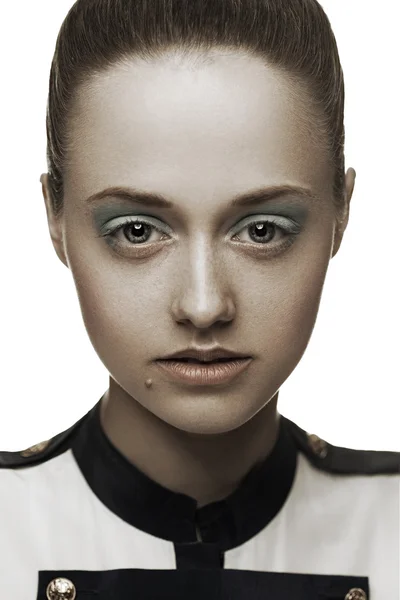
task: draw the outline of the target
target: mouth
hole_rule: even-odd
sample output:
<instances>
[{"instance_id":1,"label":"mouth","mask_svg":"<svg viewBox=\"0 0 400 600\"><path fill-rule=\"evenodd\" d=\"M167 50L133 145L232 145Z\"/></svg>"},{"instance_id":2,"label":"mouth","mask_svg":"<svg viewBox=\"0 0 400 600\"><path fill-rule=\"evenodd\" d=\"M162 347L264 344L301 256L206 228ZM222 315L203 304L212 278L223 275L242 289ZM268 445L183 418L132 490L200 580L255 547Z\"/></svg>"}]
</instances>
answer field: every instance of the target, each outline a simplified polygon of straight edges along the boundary
<instances>
[{"instance_id":1,"label":"mouth","mask_svg":"<svg viewBox=\"0 0 400 600\"><path fill-rule=\"evenodd\" d=\"M181 362L197 364L205 365L209 365L217 363L229 362L231 361L238 360L238 358L232 357L230 357L214 359L211 361L206 361L198 360L193 358L189 358L181 357L182 358L160 359L164 362ZM245 359L247 357L240 357L241 359Z\"/></svg>"},{"instance_id":2,"label":"mouth","mask_svg":"<svg viewBox=\"0 0 400 600\"><path fill-rule=\"evenodd\" d=\"M188 384L200 386L209 385L224 385L229 383L247 369L252 361L252 357L233 357L217 358L212 361L202 361L197 359L185 357L175 357L177 358L163 359L155 361L159 368L170 377L181 382Z\"/></svg>"}]
</instances>

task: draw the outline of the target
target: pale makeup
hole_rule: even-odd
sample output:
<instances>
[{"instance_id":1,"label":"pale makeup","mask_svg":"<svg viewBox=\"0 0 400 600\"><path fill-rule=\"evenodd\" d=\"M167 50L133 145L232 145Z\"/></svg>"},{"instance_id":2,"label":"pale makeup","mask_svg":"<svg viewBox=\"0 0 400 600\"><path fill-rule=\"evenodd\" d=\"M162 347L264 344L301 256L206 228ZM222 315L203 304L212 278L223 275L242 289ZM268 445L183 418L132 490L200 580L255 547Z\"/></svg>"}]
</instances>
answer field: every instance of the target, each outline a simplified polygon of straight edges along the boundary
<instances>
[{"instance_id":1,"label":"pale makeup","mask_svg":"<svg viewBox=\"0 0 400 600\"><path fill-rule=\"evenodd\" d=\"M276 407L279 389L300 361L312 334L329 263L339 248L344 229L338 230L332 195L333 170L318 118L311 119L310 100L277 70L244 53L215 51L210 61L196 64L171 54L148 62L134 57L89 80L77 96L70 125L71 143L64 183L64 213L57 223L48 212L50 230L58 255L72 272L87 332L95 350L110 374L110 384L102 411L103 426L110 438L128 458L161 484L192 495L201 503L226 495L253 464L267 455L275 441L279 416ZM207 346L218 344L252 357L251 366L232 383L221 387L190 387L169 379L154 366L153 360L192 345ZM350 203L355 174L351 168L346 175L346 204ZM241 205L240 198L256 195L258 201ZM165 201L156 206L149 202L154 196ZM271 190L287 189L272 197Z\"/></svg>"}]
</instances>

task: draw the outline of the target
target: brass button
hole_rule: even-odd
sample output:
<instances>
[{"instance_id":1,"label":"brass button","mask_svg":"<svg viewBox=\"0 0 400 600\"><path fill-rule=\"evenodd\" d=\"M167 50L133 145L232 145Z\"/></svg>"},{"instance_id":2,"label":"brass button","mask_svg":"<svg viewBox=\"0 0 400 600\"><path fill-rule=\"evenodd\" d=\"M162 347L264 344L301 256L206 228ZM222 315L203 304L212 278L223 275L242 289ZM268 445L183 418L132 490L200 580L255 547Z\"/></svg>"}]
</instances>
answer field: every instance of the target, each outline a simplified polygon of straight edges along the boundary
<instances>
[{"instance_id":1,"label":"brass button","mask_svg":"<svg viewBox=\"0 0 400 600\"><path fill-rule=\"evenodd\" d=\"M50 600L74 600L76 597L76 589L74 585L70 580L63 578L58 578L51 581L48 586L46 591L47 599Z\"/></svg>"},{"instance_id":2,"label":"brass button","mask_svg":"<svg viewBox=\"0 0 400 600\"><path fill-rule=\"evenodd\" d=\"M365 592L365 591L359 588L352 588L347 594L345 597L345 600L367 600L367 596Z\"/></svg>"},{"instance_id":3,"label":"brass button","mask_svg":"<svg viewBox=\"0 0 400 600\"><path fill-rule=\"evenodd\" d=\"M327 456L328 450L327 446L327 442L323 440L315 434L308 434L308 444L314 454L315 454L321 458L325 458Z\"/></svg>"},{"instance_id":4,"label":"brass button","mask_svg":"<svg viewBox=\"0 0 400 600\"><path fill-rule=\"evenodd\" d=\"M20 455L24 457L29 457L39 453L43 451L47 448L50 443L51 440L47 440L32 446L25 450L20 452Z\"/></svg>"}]
</instances>

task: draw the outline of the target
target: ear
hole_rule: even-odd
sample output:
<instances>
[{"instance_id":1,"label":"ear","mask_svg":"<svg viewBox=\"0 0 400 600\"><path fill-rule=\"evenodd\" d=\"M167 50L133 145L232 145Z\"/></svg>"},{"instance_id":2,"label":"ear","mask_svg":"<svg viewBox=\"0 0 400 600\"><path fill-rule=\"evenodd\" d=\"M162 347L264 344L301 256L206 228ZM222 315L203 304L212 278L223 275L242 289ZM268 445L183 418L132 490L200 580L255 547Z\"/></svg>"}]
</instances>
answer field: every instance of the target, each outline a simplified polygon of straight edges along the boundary
<instances>
[{"instance_id":1,"label":"ear","mask_svg":"<svg viewBox=\"0 0 400 600\"><path fill-rule=\"evenodd\" d=\"M340 216L337 220L335 227L334 241L333 242L331 257L332 258L336 255L340 247L349 219L350 203L354 189L356 174L355 170L353 168L349 168L345 177L345 189L343 203L343 207Z\"/></svg>"},{"instance_id":2,"label":"ear","mask_svg":"<svg viewBox=\"0 0 400 600\"><path fill-rule=\"evenodd\" d=\"M69 268L67 257L65 252L63 230L62 228L63 220L61 216L55 217L51 201L51 193L48 178L48 174L43 173L40 178L40 181L42 185L42 191L45 203L47 217L50 236L57 255L64 265Z\"/></svg>"}]
</instances>

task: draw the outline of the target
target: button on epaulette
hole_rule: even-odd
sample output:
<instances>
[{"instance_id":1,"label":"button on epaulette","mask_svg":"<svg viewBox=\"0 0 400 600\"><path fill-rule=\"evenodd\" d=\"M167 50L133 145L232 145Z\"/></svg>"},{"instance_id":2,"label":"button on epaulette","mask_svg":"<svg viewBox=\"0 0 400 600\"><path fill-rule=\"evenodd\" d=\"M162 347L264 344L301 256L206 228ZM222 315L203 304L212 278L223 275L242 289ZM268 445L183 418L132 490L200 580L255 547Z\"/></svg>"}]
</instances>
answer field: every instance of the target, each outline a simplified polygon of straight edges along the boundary
<instances>
[{"instance_id":1,"label":"button on epaulette","mask_svg":"<svg viewBox=\"0 0 400 600\"><path fill-rule=\"evenodd\" d=\"M75 600L76 596L76 588L74 584L68 579L64 578L58 578L51 581L48 586L46 591L47 599L50 600Z\"/></svg>"},{"instance_id":2,"label":"button on epaulette","mask_svg":"<svg viewBox=\"0 0 400 600\"><path fill-rule=\"evenodd\" d=\"M59 452L63 451L64 443L69 436L69 433L63 432L50 439L41 442L33 445L23 450L17 451L0 451L0 468L21 468L40 463L54 456Z\"/></svg>"},{"instance_id":3,"label":"button on epaulette","mask_svg":"<svg viewBox=\"0 0 400 600\"><path fill-rule=\"evenodd\" d=\"M52 440L47 440L32 446L25 450L20 452L21 457L29 457L40 453L44 451L49 445L51 441Z\"/></svg>"},{"instance_id":4,"label":"button on epaulette","mask_svg":"<svg viewBox=\"0 0 400 600\"><path fill-rule=\"evenodd\" d=\"M367 600L367 596L364 590L363 590L359 588L353 588L346 595L344 600Z\"/></svg>"},{"instance_id":5,"label":"button on epaulette","mask_svg":"<svg viewBox=\"0 0 400 600\"><path fill-rule=\"evenodd\" d=\"M379 450L365 450L342 447L334 445L322 439L317 435L306 431L285 416L281 415L281 419L283 419L283 424L294 443L300 452L305 455L308 459L316 468L328 472L340 474L362 474L366 475L383 474L396 474L400 475L400 452Z\"/></svg>"},{"instance_id":6,"label":"button on epaulette","mask_svg":"<svg viewBox=\"0 0 400 600\"><path fill-rule=\"evenodd\" d=\"M78 421L69 428L49 439L33 445L26 449L19 451L0 451L0 468L24 468L28 466L39 464L62 453L71 447L72 440L79 432L85 421L89 419L97 407L97 403L91 410Z\"/></svg>"},{"instance_id":7,"label":"button on epaulette","mask_svg":"<svg viewBox=\"0 0 400 600\"><path fill-rule=\"evenodd\" d=\"M326 458L328 451L328 447L327 442L323 440L315 434L308 434L308 443L310 447L314 454L321 458Z\"/></svg>"}]
</instances>

